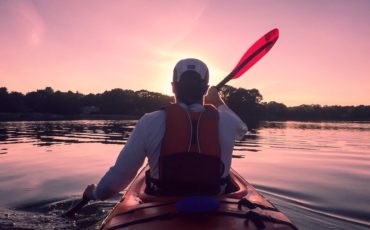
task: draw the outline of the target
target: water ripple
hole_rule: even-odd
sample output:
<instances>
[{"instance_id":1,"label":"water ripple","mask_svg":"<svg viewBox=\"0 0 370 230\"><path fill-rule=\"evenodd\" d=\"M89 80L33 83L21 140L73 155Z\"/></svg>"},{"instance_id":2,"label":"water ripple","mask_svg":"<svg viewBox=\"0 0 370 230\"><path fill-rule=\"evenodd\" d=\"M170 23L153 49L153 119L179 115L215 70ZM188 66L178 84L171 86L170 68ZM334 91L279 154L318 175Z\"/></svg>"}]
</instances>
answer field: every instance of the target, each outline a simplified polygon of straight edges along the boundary
<instances>
[{"instance_id":1,"label":"water ripple","mask_svg":"<svg viewBox=\"0 0 370 230\"><path fill-rule=\"evenodd\" d=\"M325 216L329 218L332 218L342 222L343 223L349 222L363 227L370 228L370 224L369 220L370 218L369 214L361 211L352 210L346 209L330 208L326 206L324 201L317 197L311 196L306 193L293 192L288 190L266 186L260 185L255 185L257 189L267 196L275 199L284 200L284 201L294 205L297 208L303 209L312 213Z\"/></svg>"}]
</instances>

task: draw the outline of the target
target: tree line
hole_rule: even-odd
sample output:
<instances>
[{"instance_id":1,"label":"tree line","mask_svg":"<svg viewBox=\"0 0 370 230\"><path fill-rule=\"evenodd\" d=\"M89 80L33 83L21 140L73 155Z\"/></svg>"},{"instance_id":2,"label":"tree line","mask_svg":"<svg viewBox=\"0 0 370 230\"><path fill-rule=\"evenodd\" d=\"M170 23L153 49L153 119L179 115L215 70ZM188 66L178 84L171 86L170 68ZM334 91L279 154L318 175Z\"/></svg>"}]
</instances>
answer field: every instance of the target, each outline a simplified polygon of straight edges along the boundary
<instances>
[{"instance_id":1,"label":"tree line","mask_svg":"<svg viewBox=\"0 0 370 230\"><path fill-rule=\"evenodd\" d=\"M134 115L142 115L145 113L153 111L168 103L172 100L172 97L157 93L144 90L135 91L131 90L115 89L96 94L91 93L86 95L76 92L67 91L69 92L54 91L51 87L47 87L44 89L31 92L24 94L17 92L11 92L10 94L4 86L0 90L0 113L42 113L66 115L85 114L111 114Z\"/></svg>"},{"instance_id":2,"label":"tree line","mask_svg":"<svg viewBox=\"0 0 370 230\"><path fill-rule=\"evenodd\" d=\"M159 93L142 90L137 91L120 89L114 89L101 93L84 95L78 92L67 92L55 91L50 87L24 94L17 92L8 92L7 88L1 86L0 91L0 113L30 113L53 114L65 115L88 114L99 114L130 115L138 117L146 113L157 110L169 103L173 101L173 97ZM304 105L288 107L282 103L274 102L263 102L263 97L257 89L252 89L236 88L229 86L225 86L221 89L221 93L227 105L245 121L250 125L256 124L261 120L361 120L370 120L370 106L361 105L359 106L336 106Z\"/></svg>"}]
</instances>

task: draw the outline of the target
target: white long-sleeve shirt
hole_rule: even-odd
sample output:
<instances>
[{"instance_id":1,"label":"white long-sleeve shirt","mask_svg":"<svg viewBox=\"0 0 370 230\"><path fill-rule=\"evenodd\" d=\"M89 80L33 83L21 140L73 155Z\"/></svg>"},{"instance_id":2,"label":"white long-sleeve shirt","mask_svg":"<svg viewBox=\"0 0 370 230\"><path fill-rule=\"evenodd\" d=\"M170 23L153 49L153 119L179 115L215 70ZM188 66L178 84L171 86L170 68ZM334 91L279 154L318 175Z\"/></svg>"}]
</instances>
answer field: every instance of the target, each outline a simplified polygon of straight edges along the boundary
<instances>
[{"instance_id":1,"label":"white long-sleeve shirt","mask_svg":"<svg viewBox=\"0 0 370 230\"><path fill-rule=\"evenodd\" d=\"M126 144L120 153L115 163L101 179L94 193L96 198L102 200L106 199L116 194L124 189L131 181L135 176L147 157L152 178L158 178L158 164L161 146L161 142L165 132L166 124L166 114L164 110L160 110L151 113L145 114L138 122L130 136ZM236 139L242 138L247 131L247 126L238 116L225 105L222 105L217 108L219 115L219 133L221 152L221 159L225 166L224 176L228 175L231 165L232 153L234 145ZM195 104L188 106L184 104L179 104L184 108L190 111L199 112L206 110L201 104Z\"/></svg>"}]
</instances>

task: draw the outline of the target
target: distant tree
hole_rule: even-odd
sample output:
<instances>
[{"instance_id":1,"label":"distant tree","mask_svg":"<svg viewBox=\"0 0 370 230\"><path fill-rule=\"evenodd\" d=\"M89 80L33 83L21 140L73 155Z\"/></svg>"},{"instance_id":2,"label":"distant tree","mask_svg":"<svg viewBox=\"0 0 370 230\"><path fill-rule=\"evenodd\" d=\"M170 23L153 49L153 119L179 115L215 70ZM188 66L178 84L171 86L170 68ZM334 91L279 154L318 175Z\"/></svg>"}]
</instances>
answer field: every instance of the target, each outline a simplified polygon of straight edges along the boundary
<instances>
[{"instance_id":1,"label":"distant tree","mask_svg":"<svg viewBox=\"0 0 370 230\"><path fill-rule=\"evenodd\" d=\"M288 108L289 113L287 114L289 114L288 118L292 119L305 120L319 120L322 113L320 105L314 105L316 104L310 105L304 105L306 104L298 106Z\"/></svg>"},{"instance_id":2,"label":"distant tree","mask_svg":"<svg viewBox=\"0 0 370 230\"><path fill-rule=\"evenodd\" d=\"M271 101L271 102L263 104L265 114L264 119L269 120L283 120L287 118L288 109L286 105L273 101Z\"/></svg>"},{"instance_id":3,"label":"distant tree","mask_svg":"<svg viewBox=\"0 0 370 230\"><path fill-rule=\"evenodd\" d=\"M148 91L146 90L140 90L135 92L137 96L136 106L136 110L137 109L134 114L141 115L145 113L154 111L170 103L173 99L172 97L166 96L162 94Z\"/></svg>"},{"instance_id":4,"label":"distant tree","mask_svg":"<svg viewBox=\"0 0 370 230\"><path fill-rule=\"evenodd\" d=\"M133 100L133 91L120 89L116 88L118 89L113 89L110 91L106 91L102 94L100 95L99 99L99 103L98 103L101 113L106 114L129 114L132 107L130 109L130 104Z\"/></svg>"},{"instance_id":5,"label":"distant tree","mask_svg":"<svg viewBox=\"0 0 370 230\"><path fill-rule=\"evenodd\" d=\"M50 87L46 87L43 91L48 94L50 95L54 93L54 90Z\"/></svg>"},{"instance_id":6,"label":"distant tree","mask_svg":"<svg viewBox=\"0 0 370 230\"><path fill-rule=\"evenodd\" d=\"M52 88L48 87L43 90L38 90L35 92L31 92L26 94L25 99L26 103L28 106L31 112L42 113L51 113L53 105L52 97L54 92Z\"/></svg>"},{"instance_id":7,"label":"distant tree","mask_svg":"<svg viewBox=\"0 0 370 230\"><path fill-rule=\"evenodd\" d=\"M14 113L22 113L27 112L27 108L24 99L25 99L23 94L18 92L11 92L8 96L8 101L7 112Z\"/></svg>"},{"instance_id":8,"label":"distant tree","mask_svg":"<svg viewBox=\"0 0 370 230\"><path fill-rule=\"evenodd\" d=\"M98 106L98 99L100 96L100 94L96 94L96 95L91 93L90 94L83 96L82 101L82 105L85 106Z\"/></svg>"},{"instance_id":9,"label":"distant tree","mask_svg":"<svg viewBox=\"0 0 370 230\"><path fill-rule=\"evenodd\" d=\"M370 120L370 106L367 106L361 105L354 108L353 109L351 118L352 117L357 120Z\"/></svg>"},{"instance_id":10,"label":"distant tree","mask_svg":"<svg viewBox=\"0 0 370 230\"><path fill-rule=\"evenodd\" d=\"M227 86L222 87L221 92L224 98L226 104L237 114L250 126L253 127L261 120L263 111L263 106L260 104L263 98L257 89L252 89L248 90L243 88L239 88L237 89L233 87L225 85Z\"/></svg>"},{"instance_id":11,"label":"distant tree","mask_svg":"<svg viewBox=\"0 0 370 230\"><path fill-rule=\"evenodd\" d=\"M0 96L8 94L8 91L6 87L0 87Z\"/></svg>"},{"instance_id":12,"label":"distant tree","mask_svg":"<svg viewBox=\"0 0 370 230\"><path fill-rule=\"evenodd\" d=\"M52 95L50 100L53 102L53 106L49 108L49 112L51 113L60 114L78 114L81 112L82 102L83 95L79 93L78 92L74 93L71 91L65 92L57 91Z\"/></svg>"},{"instance_id":13,"label":"distant tree","mask_svg":"<svg viewBox=\"0 0 370 230\"><path fill-rule=\"evenodd\" d=\"M0 113L10 112L8 110L8 109L9 103L8 105L9 101L9 95L6 87L0 87Z\"/></svg>"}]
</instances>

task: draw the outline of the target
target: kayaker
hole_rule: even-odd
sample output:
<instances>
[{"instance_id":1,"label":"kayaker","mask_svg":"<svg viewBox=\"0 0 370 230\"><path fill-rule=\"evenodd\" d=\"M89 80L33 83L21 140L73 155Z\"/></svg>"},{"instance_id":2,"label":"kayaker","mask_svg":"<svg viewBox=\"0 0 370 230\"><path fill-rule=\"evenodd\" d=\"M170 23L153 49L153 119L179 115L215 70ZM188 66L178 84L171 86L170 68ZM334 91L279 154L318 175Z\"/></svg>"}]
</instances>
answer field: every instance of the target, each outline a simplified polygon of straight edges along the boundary
<instances>
[{"instance_id":1,"label":"kayaker","mask_svg":"<svg viewBox=\"0 0 370 230\"><path fill-rule=\"evenodd\" d=\"M201 60L189 58L181 60L175 65L173 76L172 88L175 95L176 103L154 112L146 114L140 119L114 164L101 179L97 186L93 183L85 189L84 196L92 200L104 200L123 190L133 179L144 162L146 157L150 168L147 177L149 184L158 181L167 181L166 190L170 187L167 182L179 181L174 187L178 187L181 182L186 186L188 181L191 185L195 180L195 186L210 185L209 181L218 183L228 176L231 164L232 154L235 140L243 137L247 130L245 123L232 111L226 106L215 87L209 87L209 72L207 67ZM181 166L182 162L190 159L175 156L174 152L181 152L180 156L184 156L184 151L192 154L195 158L185 163L186 167ZM153 192L164 192L163 187L158 190ZM218 178L206 178L207 174ZM222 192L222 185L220 184L218 192ZM198 155L207 157L197 159ZM220 176L216 171L222 169Z\"/></svg>"}]
</instances>

